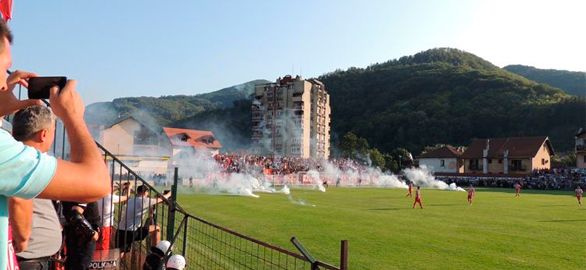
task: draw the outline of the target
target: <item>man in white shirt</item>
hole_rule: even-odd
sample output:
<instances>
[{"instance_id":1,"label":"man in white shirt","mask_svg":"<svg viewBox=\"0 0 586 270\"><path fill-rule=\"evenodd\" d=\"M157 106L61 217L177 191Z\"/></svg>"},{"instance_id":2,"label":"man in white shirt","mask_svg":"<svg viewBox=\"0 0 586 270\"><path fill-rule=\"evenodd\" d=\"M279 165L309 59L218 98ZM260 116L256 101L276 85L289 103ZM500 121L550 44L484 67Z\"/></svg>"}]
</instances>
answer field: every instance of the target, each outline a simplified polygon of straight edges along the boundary
<instances>
[{"instance_id":1,"label":"man in white shirt","mask_svg":"<svg viewBox=\"0 0 586 270\"><path fill-rule=\"evenodd\" d=\"M123 209L123 213L119 222L116 234L116 247L119 248L122 254L126 252L130 251L132 243L135 241L141 241L145 239L151 233L151 246L155 246L160 240L160 229L157 225L151 224L143 224L144 218L148 217L153 207L159 203L163 202L171 196L170 192L165 193L162 198L150 198L148 187L143 185L137 187L135 197L128 199L126 206Z\"/></svg>"}]
</instances>

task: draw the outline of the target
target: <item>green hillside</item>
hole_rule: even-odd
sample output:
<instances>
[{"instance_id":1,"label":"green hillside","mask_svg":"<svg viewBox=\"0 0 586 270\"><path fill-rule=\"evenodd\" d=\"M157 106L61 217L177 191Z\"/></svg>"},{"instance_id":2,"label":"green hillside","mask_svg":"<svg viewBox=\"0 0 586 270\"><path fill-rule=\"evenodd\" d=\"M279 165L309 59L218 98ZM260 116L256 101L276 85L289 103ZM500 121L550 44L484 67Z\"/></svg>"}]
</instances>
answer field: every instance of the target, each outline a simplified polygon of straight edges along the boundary
<instances>
[{"instance_id":1,"label":"green hillside","mask_svg":"<svg viewBox=\"0 0 586 270\"><path fill-rule=\"evenodd\" d=\"M570 96L558 89L531 81L501 69L476 56L459 50L442 48L429 50L424 52L364 68L352 68L323 75L319 79L325 83L331 95L333 134L339 136L349 131L367 139L370 144L385 153L397 147L404 147L417 154L424 146L439 143L466 145L472 138L514 136L549 135L557 150L568 150L572 148L574 131L586 122L586 100Z\"/></svg>"},{"instance_id":2,"label":"green hillside","mask_svg":"<svg viewBox=\"0 0 586 270\"><path fill-rule=\"evenodd\" d=\"M539 69L534 67L521 65L510 65L503 68L508 71L512 72L537 82L547 84L561 89L567 92L568 94L585 97L586 95L586 72L576 72L563 70L545 69Z\"/></svg>"},{"instance_id":3,"label":"green hillside","mask_svg":"<svg viewBox=\"0 0 586 270\"><path fill-rule=\"evenodd\" d=\"M550 136L556 151L568 151L573 148L575 131L586 124L586 100L582 97L571 96L556 88L533 81L495 66L489 62L470 53L450 48L438 48L363 68L351 68L321 75L318 79L324 82L331 96L332 116L332 144L336 144L345 133L351 131L360 137L367 139L370 146L387 153L398 147L404 147L414 153L419 153L425 146L439 144L466 145L474 138L545 135ZM128 98L117 99L112 102L90 105L88 111L89 119L106 118L110 120L142 110L149 112L161 125L199 129L209 129L215 132L219 140L227 146L224 150L228 151L247 146L250 138L250 103L248 99L256 83L267 83L262 79L202 95Z\"/></svg>"},{"instance_id":4,"label":"green hillside","mask_svg":"<svg viewBox=\"0 0 586 270\"><path fill-rule=\"evenodd\" d=\"M200 113L224 109L232 106L235 101L246 99L253 93L256 84L269 82L264 80L255 80L249 82L229 87L208 93L190 96L186 95L165 96L157 97L127 97L114 99L112 102L105 102L95 103L88 106L86 116L86 120L91 123L102 124L108 125L120 118L140 112L140 114L148 113L162 126L169 126L176 122L192 117Z\"/></svg>"}]
</instances>

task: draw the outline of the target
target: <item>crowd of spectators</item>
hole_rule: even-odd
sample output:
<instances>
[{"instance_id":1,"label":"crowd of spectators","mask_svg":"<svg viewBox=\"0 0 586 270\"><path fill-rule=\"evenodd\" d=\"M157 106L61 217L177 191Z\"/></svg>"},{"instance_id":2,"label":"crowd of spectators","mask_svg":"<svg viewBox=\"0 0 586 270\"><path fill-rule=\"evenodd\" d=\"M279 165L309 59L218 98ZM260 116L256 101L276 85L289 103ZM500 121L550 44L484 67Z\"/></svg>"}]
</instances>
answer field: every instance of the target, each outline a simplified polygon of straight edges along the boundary
<instances>
[{"instance_id":1,"label":"crowd of spectators","mask_svg":"<svg viewBox=\"0 0 586 270\"><path fill-rule=\"evenodd\" d=\"M344 173L349 171L356 178L353 184L359 184L369 177L368 173L371 168L366 164L362 162L350 159L331 159L327 161L314 159L306 159L294 157L268 156L245 154L226 153L214 155L214 159L222 169L224 173L245 173L255 175L275 175L302 174L306 173L310 170L315 170L319 172L327 171L329 165L343 174L338 175L338 180L348 178ZM570 168L557 168L549 170L537 170L528 176L510 177L505 177L495 176L491 177L469 176L437 176L438 180L442 180L449 184L454 183L459 186L467 186L471 184L481 187L492 187L511 188L515 183L519 182L523 184L524 188L531 189L554 190L573 190L576 185L581 184L586 184L586 171L580 171ZM405 180L400 174L399 178ZM346 183L349 181L341 181Z\"/></svg>"},{"instance_id":2,"label":"crowd of spectators","mask_svg":"<svg viewBox=\"0 0 586 270\"><path fill-rule=\"evenodd\" d=\"M522 184L524 189L555 190L572 190L578 185L586 186L586 172L581 171L571 168L555 168L550 170L537 170L526 176L512 177L501 177L495 176L491 177L477 176L438 176L437 178L449 184L454 183L459 186L467 186L471 184L480 187L493 187L512 188L514 184L518 182Z\"/></svg>"},{"instance_id":3,"label":"crowd of spectators","mask_svg":"<svg viewBox=\"0 0 586 270\"><path fill-rule=\"evenodd\" d=\"M315 170L320 172L326 169L326 162L339 170L344 171L352 170L359 172L366 171L368 167L367 165L351 159L332 159L328 161L318 159L282 156L268 156L248 154L242 154L227 153L223 154L217 154L213 156L214 160L218 163L224 172L231 173L248 173L252 174L261 173L272 175L283 175L299 173L304 173L310 170Z\"/></svg>"}]
</instances>

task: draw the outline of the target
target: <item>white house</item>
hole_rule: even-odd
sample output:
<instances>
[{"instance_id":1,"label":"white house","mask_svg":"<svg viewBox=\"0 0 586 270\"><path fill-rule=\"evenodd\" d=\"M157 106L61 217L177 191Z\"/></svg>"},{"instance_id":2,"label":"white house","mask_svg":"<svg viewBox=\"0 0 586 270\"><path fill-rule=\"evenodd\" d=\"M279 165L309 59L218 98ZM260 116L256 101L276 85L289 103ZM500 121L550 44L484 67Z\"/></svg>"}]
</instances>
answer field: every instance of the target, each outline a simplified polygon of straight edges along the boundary
<instances>
[{"instance_id":1,"label":"white house","mask_svg":"<svg viewBox=\"0 0 586 270\"><path fill-rule=\"evenodd\" d=\"M463 164L460 158L463 152L460 152L455 148L451 146L445 146L440 148L421 154L418 158L420 166L425 165L431 172L436 173L463 173Z\"/></svg>"},{"instance_id":2,"label":"white house","mask_svg":"<svg viewBox=\"0 0 586 270\"><path fill-rule=\"evenodd\" d=\"M101 131L98 140L104 147L133 170L145 176L153 174L166 174L168 163L171 153L170 146L160 127L154 124L147 125L133 117L126 117L119 120Z\"/></svg>"}]
</instances>

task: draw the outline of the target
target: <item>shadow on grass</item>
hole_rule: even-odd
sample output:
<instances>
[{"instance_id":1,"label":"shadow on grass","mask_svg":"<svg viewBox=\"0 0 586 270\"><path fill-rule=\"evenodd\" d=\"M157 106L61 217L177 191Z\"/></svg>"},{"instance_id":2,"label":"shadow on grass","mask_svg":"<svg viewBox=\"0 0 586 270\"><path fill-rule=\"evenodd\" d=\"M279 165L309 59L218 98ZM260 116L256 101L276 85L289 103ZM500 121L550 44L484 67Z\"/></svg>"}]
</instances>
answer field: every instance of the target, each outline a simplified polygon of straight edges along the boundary
<instances>
[{"instance_id":1,"label":"shadow on grass","mask_svg":"<svg viewBox=\"0 0 586 270\"><path fill-rule=\"evenodd\" d=\"M466 205L463 203L461 204L428 204L425 206L457 206ZM467 206L467 203L466 204Z\"/></svg>"},{"instance_id":2,"label":"shadow on grass","mask_svg":"<svg viewBox=\"0 0 586 270\"><path fill-rule=\"evenodd\" d=\"M586 222L586 219L577 219L575 220L552 220L538 221L541 222L557 222L555 223L562 222Z\"/></svg>"},{"instance_id":3,"label":"shadow on grass","mask_svg":"<svg viewBox=\"0 0 586 270\"><path fill-rule=\"evenodd\" d=\"M556 207L565 206L569 206L569 204L552 204L550 205L541 205L538 207Z\"/></svg>"},{"instance_id":4,"label":"shadow on grass","mask_svg":"<svg viewBox=\"0 0 586 270\"><path fill-rule=\"evenodd\" d=\"M388 211L401 210L401 208L372 208L374 209L369 209L367 210L376 211Z\"/></svg>"}]
</instances>

